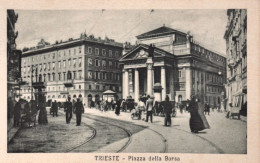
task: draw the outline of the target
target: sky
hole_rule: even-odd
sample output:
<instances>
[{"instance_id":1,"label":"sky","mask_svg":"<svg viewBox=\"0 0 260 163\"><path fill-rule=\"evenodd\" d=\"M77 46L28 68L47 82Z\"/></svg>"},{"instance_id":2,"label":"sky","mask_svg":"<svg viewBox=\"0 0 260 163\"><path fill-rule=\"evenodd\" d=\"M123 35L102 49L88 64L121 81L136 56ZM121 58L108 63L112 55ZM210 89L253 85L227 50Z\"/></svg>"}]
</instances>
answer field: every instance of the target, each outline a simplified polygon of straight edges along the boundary
<instances>
[{"instance_id":1,"label":"sky","mask_svg":"<svg viewBox=\"0 0 260 163\"><path fill-rule=\"evenodd\" d=\"M80 34L84 32L88 35L92 34L96 37L100 37L103 39L107 36L108 38L113 39L117 42L130 42L135 45L136 40L136 36L149 31L160 27L164 25L171 28L185 32L189 31L193 36L194 40L196 40L206 47L217 51L225 55L226 47L225 41L223 37L226 29L227 21L226 10L147 10L110 10L104 9L106 10L15 10L19 15L16 25L16 29L19 33L16 41L18 49L22 49L25 47L32 47L37 45L41 38L52 44L57 40L67 40L70 38L79 38Z\"/></svg>"}]
</instances>

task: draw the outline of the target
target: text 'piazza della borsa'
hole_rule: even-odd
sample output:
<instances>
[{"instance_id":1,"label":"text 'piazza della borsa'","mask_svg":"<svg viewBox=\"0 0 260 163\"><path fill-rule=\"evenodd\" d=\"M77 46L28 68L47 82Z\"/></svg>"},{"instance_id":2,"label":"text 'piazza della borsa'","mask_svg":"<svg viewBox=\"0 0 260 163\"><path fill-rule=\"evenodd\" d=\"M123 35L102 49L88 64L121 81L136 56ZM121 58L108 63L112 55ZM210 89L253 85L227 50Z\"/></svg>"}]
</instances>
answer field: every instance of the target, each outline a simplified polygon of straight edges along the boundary
<instances>
[{"instance_id":1,"label":"text 'piazza della borsa'","mask_svg":"<svg viewBox=\"0 0 260 163\"><path fill-rule=\"evenodd\" d=\"M170 156L129 156L125 157L115 156L110 155L108 156L94 156L96 161L128 161L132 162L131 161L135 162L152 161L156 161L154 162L161 161L180 161L180 157Z\"/></svg>"}]
</instances>

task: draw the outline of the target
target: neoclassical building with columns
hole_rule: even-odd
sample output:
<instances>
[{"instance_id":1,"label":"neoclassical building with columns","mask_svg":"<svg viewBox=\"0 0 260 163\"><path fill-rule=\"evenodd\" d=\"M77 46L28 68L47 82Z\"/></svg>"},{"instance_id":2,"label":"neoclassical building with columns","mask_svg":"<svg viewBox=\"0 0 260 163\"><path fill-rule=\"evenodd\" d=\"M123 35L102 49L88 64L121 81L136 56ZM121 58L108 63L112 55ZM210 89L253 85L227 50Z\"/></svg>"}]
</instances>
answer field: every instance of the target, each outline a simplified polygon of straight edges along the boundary
<instances>
[{"instance_id":1,"label":"neoclassical building with columns","mask_svg":"<svg viewBox=\"0 0 260 163\"><path fill-rule=\"evenodd\" d=\"M221 100L224 89L223 85L226 80L226 58L219 53L203 46L196 42L191 35L163 26L161 27L137 36L138 42L139 44L122 56L119 61L123 68L122 73L122 77L123 99L132 96L136 102L141 95L154 95L156 101L164 100L167 94L172 101L185 101L190 98L191 95L197 95L202 101L206 101L214 105L218 104ZM162 88L160 92L156 91L154 86Z\"/></svg>"}]
</instances>

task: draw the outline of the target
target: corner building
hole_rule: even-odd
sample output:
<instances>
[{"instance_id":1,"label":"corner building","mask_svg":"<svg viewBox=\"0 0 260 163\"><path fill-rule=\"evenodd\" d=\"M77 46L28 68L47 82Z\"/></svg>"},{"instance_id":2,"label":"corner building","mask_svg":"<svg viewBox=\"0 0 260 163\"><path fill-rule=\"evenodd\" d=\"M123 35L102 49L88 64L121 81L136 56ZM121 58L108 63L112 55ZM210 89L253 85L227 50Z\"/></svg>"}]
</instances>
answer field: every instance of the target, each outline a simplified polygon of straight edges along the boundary
<instances>
[{"instance_id":1,"label":"corner building","mask_svg":"<svg viewBox=\"0 0 260 163\"><path fill-rule=\"evenodd\" d=\"M247 101L247 9L228 9L227 12L228 21L225 32L224 37L226 40L226 44L227 66L227 78L226 91L228 102L228 104L232 102L232 106L237 106L241 107L240 102L243 106Z\"/></svg>"},{"instance_id":2,"label":"corner building","mask_svg":"<svg viewBox=\"0 0 260 163\"><path fill-rule=\"evenodd\" d=\"M65 42L56 43L52 45L42 39L36 47L31 48L22 54L22 79L28 83L27 85L22 88L21 92L24 99L29 100L34 97L35 90L30 86L35 82L44 82L46 88L42 91L46 94L46 100L65 101L69 94L73 98L82 98L84 104L89 105L91 100L96 102L102 98L102 93L107 90L112 90L116 92L118 97L121 97L121 72L119 69L118 58L122 56L123 45L112 40L105 40L97 39L93 37L81 36L81 38L75 40L71 39ZM65 87L65 84L69 84L73 87Z\"/></svg>"},{"instance_id":3,"label":"corner building","mask_svg":"<svg viewBox=\"0 0 260 163\"><path fill-rule=\"evenodd\" d=\"M132 96L137 101L139 96L146 94L154 94L154 85L161 85L162 89L160 97L155 96L155 100L164 100L167 94L175 102L185 101L190 98L191 95L197 95L203 101L208 101L210 104L215 105L221 101L221 95L224 90L224 86L223 85L226 79L226 58L218 53L205 47L194 41L193 37L188 34L163 26L161 27L140 35L137 37L139 44L130 51L120 58L120 62L123 66L123 97ZM154 44L154 58L152 59L148 57L149 53L149 45Z\"/></svg>"}]
</instances>

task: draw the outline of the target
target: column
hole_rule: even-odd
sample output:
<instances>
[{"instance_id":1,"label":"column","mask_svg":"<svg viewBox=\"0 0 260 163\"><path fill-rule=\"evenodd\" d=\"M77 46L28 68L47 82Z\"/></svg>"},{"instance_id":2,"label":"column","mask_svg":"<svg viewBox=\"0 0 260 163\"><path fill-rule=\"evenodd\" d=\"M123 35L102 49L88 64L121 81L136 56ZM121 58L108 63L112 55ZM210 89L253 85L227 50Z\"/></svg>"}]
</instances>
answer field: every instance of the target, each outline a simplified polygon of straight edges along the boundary
<instances>
[{"instance_id":1,"label":"column","mask_svg":"<svg viewBox=\"0 0 260 163\"><path fill-rule=\"evenodd\" d=\"M191 77L191 69L190 68L186 68L185 71L186 71L185 75L186 74L185 78L186 82L186 99L184 100L190 99L191 93L192 80Z\"/></svg>"},{"instance_id":2,"label":"column","mask_svg":"<svg viewBox=\"0 0 260 163\"><path fill-rule=\"evenodd\" d=\"M153 77L152 79L153 71L152 64L148 64L147 69L147 93L148 95L152 95L153 91Z\"/></svg>"},{"instance_id":3,"label":"column","mask_svg":"<svg viewBox=\"0 0 260 163\"><path fill-rule=\"evenodd\" d=\"M164 101L166 97L166 75L165 68L163 65L161 68L161 79L162 93L162 101Z\"/></svg>"},{"instance_id":4,"label":"column","mask_svg":"<svg viewBox=\"0 0 260 163\"><path fill-rule=\"evenodd\" d=\"M125 96L125 71L123 68L122 73L122 97L124 100Z\"/></svg>"},{"instance_id":5,"label":"column","mask_svg":"<svg viewBox=\"0 0 260 163\"><path fill-rule=\"evenodd\" d=\"M126 100L127 96L129 96L129 75L128 70L125 70L125 81L124 86L125 94L125 98Z\"/></svg>"},{"instance_id":6,"label":"column","mask_svg":"<svg viewBox=\"0 0 260 163\"><path fill-rule=\"evenodd\" d=\"M135 80L135 85L134 92L135 90L134 94L135 98L135 102L138 102L139 94L139 73L138 69L135 69L135 78L134 76Z\"/></svg>"}]
</instances>

